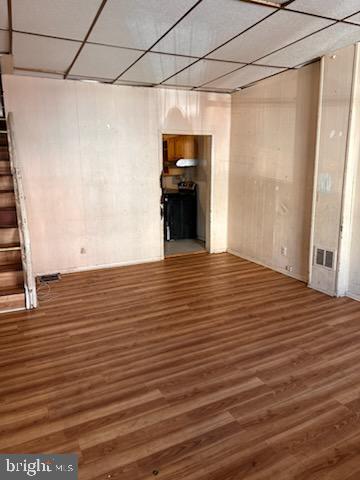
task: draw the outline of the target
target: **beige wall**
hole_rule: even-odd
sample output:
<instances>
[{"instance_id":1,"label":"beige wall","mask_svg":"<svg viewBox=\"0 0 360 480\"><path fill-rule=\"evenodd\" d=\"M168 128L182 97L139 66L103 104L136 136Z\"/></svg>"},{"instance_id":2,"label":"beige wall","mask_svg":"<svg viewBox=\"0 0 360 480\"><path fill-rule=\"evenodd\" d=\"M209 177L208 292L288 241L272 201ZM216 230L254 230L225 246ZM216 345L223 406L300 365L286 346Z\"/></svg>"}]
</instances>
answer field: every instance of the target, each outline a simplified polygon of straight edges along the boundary
<instances>
[{"instance_id":1,"label":"beige wall","mask_svg":"<svg viewBox=\"0 0 360 480\"><path fill-rule=\"evenodd\" d=\"M7 111L14 114L16 148L23 176L33 254L34 273L64 272L101 266L119 265L160 259L162 255L162 232L160 218L161 133L213 134L212 151L213 173L211 251L224 251L227 246L227 224L228 178L231 100L229 95L172 90L114 86L48 79L11 76L4 75L3 79Z\"/></svg>"},{"instance_id":2,"label":"beige wall","mask_svg":"<svg viewBox=\"0 0 360 480\"><path fill-rule=\"evenodd\" d=\"M314 288L332 295L344 294L346 290L345 285L347 281L344 274L342 291L339 290L339 271L344 265L344 261L349 245L345 245L340 260L341 225L345 226L342 219L342 205L345 193L343 189L345 179L344 175L347 158L349 134L349 121L351 102L353 73L355 46L350 46L333 54L323 57L323 79L321 91L320 118L318 133L318 146L316 190L314 217L313 225L314 231L314 246L327 250L334 251L337 261L332 270L313 264L310 285ZM347 225L342 235L347 234Z\"/></svg>"},{"instance_id":3,"label":"beige wall","mask_svg":"<svg viewBox=\"0 0 360 480\"><path fill-rule=\"evenodd\" d=\"M299 70L287 72L259 83L232 96L231 152L230 159L229 194L229 220L228 239L229 251L288 274L287 266L292 269L291 275L304 280L308 278L308 265L315 144L319 79L319 64L315 63ZM282 254L282 246L287 250Z\"/></svg>"},{"instance_id":4,"label":"beige wall","mask_svg":"<svg viewBox=\"0 0 360 480\"><path fill-rule=\"evenodd\" d=\"M210 182L211 178L210 174L211 158L211 137L207 136L197 137L198 143L198 155L199 163L197 167L193 169L193 179L197 185L197 237L206 242L208 234L207 229L208 217L210 210Z\"/></svg>"},{"instance_id":5,"label":"beige wall","mask_svg":"<svg viewBox=\"0 0 360 480\"><path fill-rule=\"evenodd\" d=\"M350 247L349 252L347 294L360 301L360 137L359 133L360 129L360 49L358 45L356 56L356 61L354 76L354 89L351 124L351 140L349 153L350 159L350 164L348 168L347 182L348 196L350 199L348 203L350 210L349 214L350 216Z\"/></svg>"}]
</instances>

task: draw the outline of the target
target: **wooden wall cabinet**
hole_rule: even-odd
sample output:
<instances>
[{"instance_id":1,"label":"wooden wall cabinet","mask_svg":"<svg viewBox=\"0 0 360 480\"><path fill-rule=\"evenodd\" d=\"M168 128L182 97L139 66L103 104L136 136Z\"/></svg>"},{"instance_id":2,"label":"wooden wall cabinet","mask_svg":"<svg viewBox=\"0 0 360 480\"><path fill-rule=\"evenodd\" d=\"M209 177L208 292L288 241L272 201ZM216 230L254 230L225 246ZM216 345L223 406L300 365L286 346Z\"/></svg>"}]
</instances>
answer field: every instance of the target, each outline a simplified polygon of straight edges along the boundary
<instances>
[{"instance_id":1,"label":"wooden wall cabinet","mask_svg":"<svg viewBox=\"0 0 360 480\"><path fill-rule=\"evenodd\" d=\"M164 140L167 144L167 153L169 162L175 161L181 158L197 158L197 146L196 137L189 135L184 135L180 136L175 136Z\"/></svg>"}]
</instances>

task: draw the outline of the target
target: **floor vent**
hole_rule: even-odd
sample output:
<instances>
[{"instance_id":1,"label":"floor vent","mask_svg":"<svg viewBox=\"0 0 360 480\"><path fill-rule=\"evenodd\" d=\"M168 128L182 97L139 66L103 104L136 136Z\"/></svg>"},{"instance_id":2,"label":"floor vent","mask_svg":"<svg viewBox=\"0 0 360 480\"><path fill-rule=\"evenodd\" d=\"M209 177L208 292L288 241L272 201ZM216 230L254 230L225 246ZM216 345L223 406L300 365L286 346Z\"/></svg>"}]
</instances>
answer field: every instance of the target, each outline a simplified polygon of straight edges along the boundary
<instances>
[{"instance_id":1,"label":"floor vent","mask_svg":"<svg viewBox=\"0 0 360 480\"><path fill-rule=\"evenodd\" d=\"M54 274L50 274L44 275L39 276L38 278L41 283L47 283L52 282L59 281L61 277L59 272Z\"/></svg>"},{"instance_id":2,"label":"floor vent","mask_svg":"<svg viewBox=\"0 0 360 480\"><path fill-rule=\"evenodd\" d=\"M323 249L323 248L316 247L315 250L314 260L315 265L324 267L332 270L334 269L335 259L335 251Z\"/></svg>"}]
</instances>

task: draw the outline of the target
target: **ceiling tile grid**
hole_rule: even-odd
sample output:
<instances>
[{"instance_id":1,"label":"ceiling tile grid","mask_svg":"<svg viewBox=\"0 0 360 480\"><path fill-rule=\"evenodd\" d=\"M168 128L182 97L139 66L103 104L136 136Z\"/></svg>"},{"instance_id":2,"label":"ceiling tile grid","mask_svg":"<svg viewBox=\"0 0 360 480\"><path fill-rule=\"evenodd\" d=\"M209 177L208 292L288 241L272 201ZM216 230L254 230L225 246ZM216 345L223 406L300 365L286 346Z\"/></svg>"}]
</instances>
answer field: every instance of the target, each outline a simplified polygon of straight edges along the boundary
<instances>
[{"instance_id":1,"label":"ceiling tile grid","mask_svg":"<svg viewBox=\"0 0 360 480\"><path fill-rule=\"evenodd\" d=\"M250 84L257 81L279 73L285 70L284 68L266 67L254 65L247 65L247 66L216 80L208 83L204 86L207 88L220 88L232 90L249 85Z\"/></svg>"},{"instance_id":2,"label":"ceiling tile grid","mask_svg":"<svg viewBox=\"0 0 360 480\"><path fill-rule=\"evenodd\" d=\"M289 5L289 9L308 13L310 14L323 16L339 20L343 19L360 11L360 4L359 0L296 0Z\"/></svg>"},{"instance_id":3,"label":"ceiling tile grid","mask_svg":"<svg viewBox=\"0 0 360 480\"><path fill-rule=\"evenodd\" d=\"M156 51L193 56L203 56L241 32L245 30L275 11L275 9L237 0L204 0L156 45Z\"/></svg>"},{"instance_id":4,"label":"ceiling tile grid","mask_svg":"<svg viewBox=\"0 0 360 480\"><path fill-rule=\"evenodd\" d=\"M178 0L174 1L164 0L108 0L102 13L89 37L89 41L124 47L144 49L148 49L178 21L190 8L196 4L196 0Z\"/></svg>"},{"instance_id":5,"label":"ceiling tile grid","mask_svg":"<svg viewBox=\"0 0 360 480\"><path fill-rule=\"evenodd\" d=\"M16 0L12 0L13 26L14 30L77 40L83 40L90 27L93 20L101 4L101 0Z\"/></svg>"},{"instance_id":6,"label":"ceiling tile grid","mask_svg":"<svg viewBox=\"0 0 360 480\"><path fill-rule=\"evenodd\" d=\"M360 28L353 25L341 23L336 23L328 28L281 50L266 57L261 60L261 64L274 65L286 67L294 67L303 64L312 59L317 58L351 44L358 42L360 39Z\"/></svg>"},{"instance_id":7,"label":"ceiling tile grid","mask_svg":"<svg viewBox=\"0 0 360 480\"><path fill-rule=\"evenodd\" d=\"M18 33L13 33L14 64L15 68L27 68L35 70L44 70L58 72L65 72L71 63L81 44L80 42L38 36L34 35Z\"/></svg>"},{"instance_id":8,"label":"ceiling tile grid","mask_svg":"<svg viewBox=\"0 0 360 480\"><path fill-rule=\"evenodd\" d=\"M150 52L146 54L132 67L121 77L121 80L139 81L140 78L144 82L156 84L160 83L188 66L195 62L194 58L155 53Z\"/></svg>"},{"instance_id":9,"label":"ceiling tile grid","mask_svg":"<svg viewBox=\"0 0 360 480\"><path fill-rule=\"evenodd\" d=\"M241 65L231 63L212 60L207 60L203 59L194 64L165 81L164 83L168 84L197 87L201 86L208 82L237 69Z\"/></svg>"},{"instance_id":10,"label":"ceiling tile grid","mask_svg":"<svg viewBox=\"0 0 360 480\"><path fill-rule=\"evenodd\" d=\"M7 30L9 27L8 8L7 4L7 0L0 0L0 29L2 29Z\"/></svg>"},{"instance_id":11,"label":"ceiling tile grid","mask_svg":"<svg viewBox=\"0 0 360 480\"><path fill-rule=\"evenodd\" d=\"M8 53L9 51L9 34L8 32L4 30L0 30L0 53Z\"/></svg>"},{"instance_id":12,"label":"ceiling tile grid","mask_svg":"<svg viewBox=\"0 0 360 480\"><path fill-rule=\"evenodd\" d=\"M302 38L316 31L334 23L333 21L288 11L282 10L266 19L262 22L238 37L212 53L209 57L224 60L230 60L244 62L248 63L253 62L276 50Z\"/></svg>"},{"instance_id":13,"label":"ceiling tile grid","mask_svg":"<svg viewBox=\"0 0 360 480\"><path fill-rule=\"evenodd\" d=\"M86 44L77 59L70 72L71 75L78 75L92 77L103 78L113 80L123 71L127 68L143 54L143 52L138 50L133 50L106 46L94 44Z\"/></svg>"},{"instance_id":14,"label":"ceiling tile grid","mask_svg":"<svg viewBox=\"0 0 360 480\"><path fill-rule=\"evenodd\" d=\"M287 0L276 1L270 6L248 0L102 0L12 0L12 18L8 19L7 0L0 0L0 53L8 53L10 46L9 24L13 26L12 40L15 68L25 74L28 70L30 75L62 74L65 79L92 80L121 85L158 86L225 92L237 89L290 68L297 67L343 47L360 41L360 0L295 0L287 5Z\"/></svg>"}]
</instances>

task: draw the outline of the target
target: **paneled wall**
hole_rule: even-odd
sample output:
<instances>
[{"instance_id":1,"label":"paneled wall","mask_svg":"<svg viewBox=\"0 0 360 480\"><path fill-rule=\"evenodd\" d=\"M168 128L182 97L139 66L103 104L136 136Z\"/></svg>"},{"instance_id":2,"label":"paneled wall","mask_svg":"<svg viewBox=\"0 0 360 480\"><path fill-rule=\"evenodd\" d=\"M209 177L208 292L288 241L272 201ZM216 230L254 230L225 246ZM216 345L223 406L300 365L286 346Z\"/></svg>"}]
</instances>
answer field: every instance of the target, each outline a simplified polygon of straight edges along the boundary
<instances>
[{"instance_id":1,"label":"paneled wall","mask_svg":"<svg viewBox=\"0 0 360 480\"><path fill-rule=\"evenodd\" d=\"M355 47L349 46L323 58L324 71L321 91L320 114L318 133L318 150L316 188L316 196L314 200L314 247L333 252L335 261L332 269L313 264L310 286L331 295L345 294L346 290L347 274L344 270L342 274L342 285L340 289L339 274L345 265L345 259L349 246L348 242L343 242L340 236L348 235L348 225L344 225L342 210L345 193L344 188L346 162L348 158L348 144L350 136L349 125L352 97L353 74Z\"/></svg>"},{"instance_id":2,"label":"paneled wall","mask_svg":"<svg viewBox=\"0 0 360 480\"><path fill-rule=\"evenodd\" d=\"M5 75L3 79L7 111L14 114L16 149L22 171L26 197L35 273L65 272L104 266L120 265L161 259L163 253L160 214L160 176L162 161L161 133L202 134L212 135L212 213L211 248L213 252L225 251L227 246L227 233L228 179L231 99L229 95L162 89L137 88Z\"/></svg>"},{"instance_id":3,"label":"paneled wall","mask_svg":"<svg viewBox=\"0 0 360 480\"><path fill-rule=\"evenodd\" d=\"M230 251L241 256L304 280L308 279L308 269L311 216L319 79L319 64L315 63L299 70L287 72L259 83L232 96L231 150L229 184L229 219L228 242Z\"/></svg>"}]
</instances>

